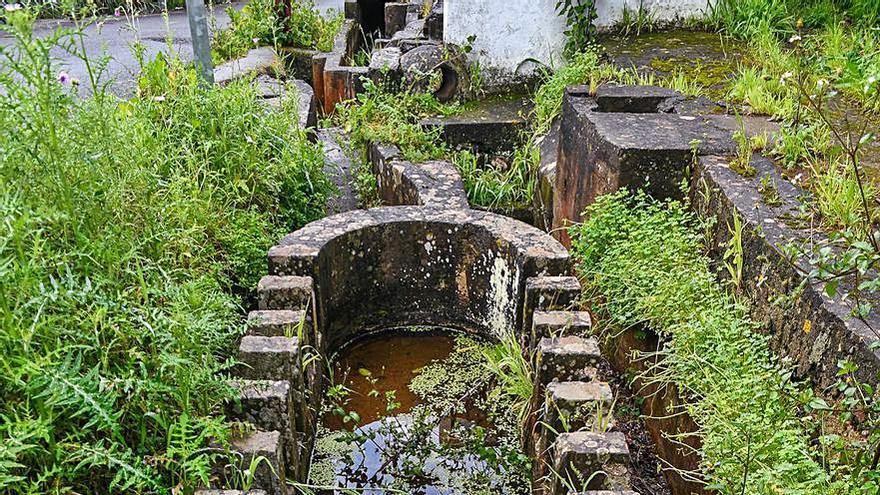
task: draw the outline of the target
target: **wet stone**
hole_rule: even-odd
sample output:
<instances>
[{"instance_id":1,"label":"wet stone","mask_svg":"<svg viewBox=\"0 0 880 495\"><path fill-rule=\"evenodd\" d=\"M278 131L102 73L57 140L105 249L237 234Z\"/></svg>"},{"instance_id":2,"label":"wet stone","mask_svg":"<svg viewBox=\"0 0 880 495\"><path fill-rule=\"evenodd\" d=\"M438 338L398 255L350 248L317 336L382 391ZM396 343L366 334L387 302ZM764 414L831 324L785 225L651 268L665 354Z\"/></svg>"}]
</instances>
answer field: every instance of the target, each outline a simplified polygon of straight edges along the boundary
<instances>
[{"instance_id":1,"label":"wet stone","mask_svg":"<svg viewBox=\"0 0 880 495\"><path fill-rule=\"evenodd\" d=\"M613 489L628 489L627 468L630 454L624 434L619 432L597 433L589 432L561 433L553 444L555 470L564 479L571 479L583 482L589 481L586 488L594 490L608 488ZM552 493L569 493L558 478Z\"/></svg>"}]
</instances>

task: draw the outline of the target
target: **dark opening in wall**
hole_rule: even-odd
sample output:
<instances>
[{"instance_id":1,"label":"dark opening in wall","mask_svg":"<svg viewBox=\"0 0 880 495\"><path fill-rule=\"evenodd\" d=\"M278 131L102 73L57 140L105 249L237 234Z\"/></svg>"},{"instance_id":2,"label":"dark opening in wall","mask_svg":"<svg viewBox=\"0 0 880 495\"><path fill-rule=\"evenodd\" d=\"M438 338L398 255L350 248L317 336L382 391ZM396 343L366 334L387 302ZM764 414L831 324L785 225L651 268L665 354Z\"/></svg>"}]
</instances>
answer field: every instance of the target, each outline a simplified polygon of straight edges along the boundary
<instances>
[{"instance_id":1,"label":"dark opening in wall","mask_svg":"<svg viewBox=\"0 0 880 495\"><path fill-rule=\"evenodd\" d=\"M385 29L385 17L384 13L387 0L358 0L358 4L360 9L361 21L362 28L366 36L376 33L384 33Z\"/></svg>"}]
</instances>

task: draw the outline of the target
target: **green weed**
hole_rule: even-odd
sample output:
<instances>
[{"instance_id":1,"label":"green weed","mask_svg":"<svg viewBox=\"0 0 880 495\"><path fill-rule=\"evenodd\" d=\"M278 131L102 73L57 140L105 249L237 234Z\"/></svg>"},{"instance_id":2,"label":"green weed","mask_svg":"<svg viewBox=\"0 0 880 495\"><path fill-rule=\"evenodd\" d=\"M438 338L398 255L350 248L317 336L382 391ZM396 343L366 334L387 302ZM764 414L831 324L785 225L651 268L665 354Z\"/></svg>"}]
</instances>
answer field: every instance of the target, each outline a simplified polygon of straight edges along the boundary
<instances>
[{"instance_id":1,"label":"green weed","mask_svg":"<svg viewBox=\"0 0 880 495\"><path fill-rule=\"evenodd\" d=\"M27 13L12 13L4 28L17 43L0 49L0 218L0 461L0 490L4 493L166 493L174 489L189 491L206 483L213 464L225 455L221 448L230 438L231 428L217 410L232 391L221 375L232 365L229 355L243 328L240 308L264 270L265 252L280 235L322 215L327 184L322 175L323 156L299 128L295 101L286 102L278 113L267 113L248 80L215 89L198 88L192 69L164 59L152 62L136 98L122 102L92 85L93 97L79 98L75 82L60 76L48 53L62 45L81 58L75 33L60 31L46 38L35 38Z\"/></svg>"}]
</instances>

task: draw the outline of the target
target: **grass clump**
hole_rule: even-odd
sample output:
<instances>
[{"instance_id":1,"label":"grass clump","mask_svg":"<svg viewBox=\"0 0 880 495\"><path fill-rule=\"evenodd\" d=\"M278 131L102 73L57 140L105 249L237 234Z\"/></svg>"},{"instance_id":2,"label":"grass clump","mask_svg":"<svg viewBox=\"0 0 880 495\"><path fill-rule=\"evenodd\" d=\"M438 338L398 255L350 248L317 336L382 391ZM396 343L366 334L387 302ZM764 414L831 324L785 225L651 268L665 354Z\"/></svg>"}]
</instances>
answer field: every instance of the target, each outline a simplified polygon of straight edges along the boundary
<instances>
[{"instance_id":1,"label":"grass clump","mask_svg":"<svg viewBox=\"0 0 880 495\"><path fill-rule=\"evenodd\" d=\"M766 338L746 315L746 308L740 305L717 283L704 252L699 225L683 204L675 202L659 203L641 193L631 196L623 191L604 196L586 210L586 223L572 228L573 252L588 287L605 302L599 308L618 329L644 325L659 333L666 341L657 354L657 364L648 370L645 379L676 385L687 400L686 411L700 427L702 470L710 488L726 494L753 493L843 494L872 493L878 486L862 476L851 477L813 445L798 414L811 393L790 383L790 374L772 355Z\"/></svg>"},{"instance_id":2,"label":"grass clump","mask_svg":"<svg viewBox=\"0 0 880 495\"><path fill-rule=\"evenodd\" d=\"M285 15L278 4L271 0L253 0L243 7L240 12L231 7L227 8L230 19L230 26L215 33L212 43L212 53L216 63L243 56L250 50L259 46L288 47L316 50L327 52L331 51L334 39L344 20L343 13L337 13L324 17L316 8L313 0L291 2L289 14Z\"/></svg>"},{"instance_id":3,"label":"grass clump","mask_svg":"<svg viewBox=\"0 0 880 495\"><path fill-rule=\"evenodd\" d=\"M322 215L327 183L322 175L322 154L299 129L296 102L286 102L277 114L265 111L247 80L216 89L199 89L193 70L162 58L148 64L138 97L122 102L92 86L93 98L78 98L76 82L59 77L48 53L59 45L73 47L73 33L59 32L47 38L34 38L28 14L21 12L5 17L16 45L0 50L0 143L0 216L0 390L0 493L188 493L207 482L212 464L225 456L222 449L208 448L213 443L224 444L233 430L218 412L231 391L221 375L231 364L229 354L242 329L241 304L264 269L265 252L280 235Z\"/></svg>"}]
</instances>

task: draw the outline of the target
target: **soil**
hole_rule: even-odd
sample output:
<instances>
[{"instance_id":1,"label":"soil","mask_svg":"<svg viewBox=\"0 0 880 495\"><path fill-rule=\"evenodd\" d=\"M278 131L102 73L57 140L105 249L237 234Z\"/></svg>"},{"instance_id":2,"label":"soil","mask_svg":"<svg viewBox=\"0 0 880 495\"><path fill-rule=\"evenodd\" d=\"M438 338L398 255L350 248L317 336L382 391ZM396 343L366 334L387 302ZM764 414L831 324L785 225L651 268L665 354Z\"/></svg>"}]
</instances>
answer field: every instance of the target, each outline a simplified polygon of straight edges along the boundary
<instances>
[{"instance_id":1,"label":"soil","mask_svg":"<svg viewBox=\"0 0 880 495\"><path fill-rule=\"evenodd\" d=\"M632 489L641 495L673 495L662 472L663 465L656 453L654 444L640 416L640 409L636 400L636 396L628 385L626 379L612 369L608 363L604 361L600 364L599 375L601 379L608 382L612 388L615 398L614 415L615 423L614 430L625 433L631 456L631 477Z\"/></svg>"}]
</instances>

